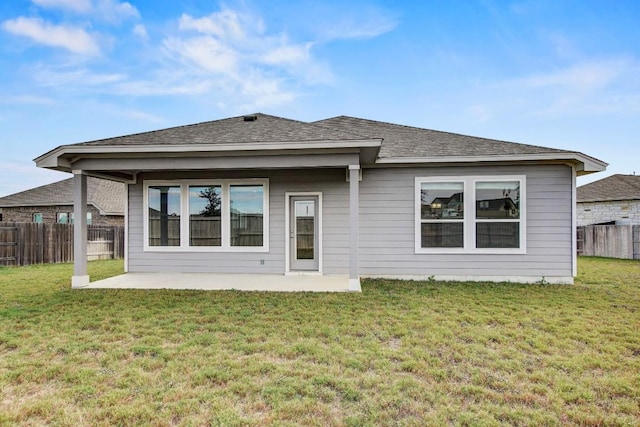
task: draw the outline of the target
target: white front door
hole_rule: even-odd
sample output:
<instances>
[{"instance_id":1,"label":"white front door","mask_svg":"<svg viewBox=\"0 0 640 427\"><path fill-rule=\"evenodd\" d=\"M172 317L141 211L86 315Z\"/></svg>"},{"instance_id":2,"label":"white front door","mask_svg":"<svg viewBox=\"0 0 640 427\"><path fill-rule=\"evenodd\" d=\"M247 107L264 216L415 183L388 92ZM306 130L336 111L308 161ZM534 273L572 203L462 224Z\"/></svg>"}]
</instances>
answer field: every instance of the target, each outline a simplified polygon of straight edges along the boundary
<instances>
[{"instance_id":1,"label":"white front door","mask_svg":"<svg viewBox=\"0 0 640 427\"><path fill-rule=\"evenodd\" d=\"M289 245L290 267L291 271L319 271L319 235L320 223L318 196L301 196L290 196L289 203Z\"/></svg>"}]
</instances>

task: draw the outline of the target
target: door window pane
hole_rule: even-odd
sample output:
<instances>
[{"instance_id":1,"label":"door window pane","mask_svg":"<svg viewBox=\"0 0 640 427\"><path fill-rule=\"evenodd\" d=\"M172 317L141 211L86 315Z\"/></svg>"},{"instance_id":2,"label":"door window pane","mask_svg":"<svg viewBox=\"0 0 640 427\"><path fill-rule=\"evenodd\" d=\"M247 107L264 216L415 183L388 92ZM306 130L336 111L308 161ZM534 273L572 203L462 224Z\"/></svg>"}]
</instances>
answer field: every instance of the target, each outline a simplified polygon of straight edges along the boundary
<instances>
[{"instance_id":1,"label":"door window pane","mask_svg":"<svg viewBox=\"0 0 640 427\"><path fill-rule=\"evenodd\" d=\"M305 259L314 259L315 237L315 201L295 201L296 233L296 259L302 260Z\"/></svg>"},{"instance_id":2,"label":"door window pane","mask_svg":"<svg viewBox=\"0 0 640 427\"><path fill-rule=\"evenodd\" d=\"M180 246L180 186L153 186L148 188L148 198L149 220L148 226L149 246Z\"/></svg>"},{"instance_id":3,"label":"door window pane","mask_svg":"<svg viewBox=\"0 0 640 427\"><path fill-rule=\"evenodd\" d=\"M189 218L190 234L189 241L190 246L221 246L222 242L221 235L222 224L221 193L221 186L218 185L214 186L189 186Z\"/></svg>"},{"instance_id":4,"label":"door window pane","mask_svg":"<svg viewBox=\"0 0 640 427\"><path fill-rule=\"evenodd\" d=\"M230 203L230 246L243 246L248 247L263 246L264 234L263 226L264 206L264 187L261 185L230 185L229 191Z\"/></svg>"}]
</instances>

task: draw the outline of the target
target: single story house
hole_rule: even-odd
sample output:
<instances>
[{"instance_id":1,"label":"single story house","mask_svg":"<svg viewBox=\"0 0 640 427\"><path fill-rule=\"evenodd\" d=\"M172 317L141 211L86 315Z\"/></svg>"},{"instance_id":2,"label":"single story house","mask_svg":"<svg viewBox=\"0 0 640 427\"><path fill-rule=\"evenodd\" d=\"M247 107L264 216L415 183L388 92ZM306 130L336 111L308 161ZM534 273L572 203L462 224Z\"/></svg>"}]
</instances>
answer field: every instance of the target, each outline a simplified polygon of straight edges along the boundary
<instances>
[{"instance_id":1,"label":"single story house","mask_svg":"<svg viewBox=\"0 0 640 427\"><path fill-rule=\"evenodd\" d=\"M76 217L85 217L88 175L125 182L127 195L125 270L129 272L349 275L349 290L360 290L360 277L461 280L572 283L576 272L576 176L605 170L607 163L577 152L487 139L344 116L307 123L264 114L254 114L190 125L57 147L35 159L36 166L74 173ZM76 257L72 287L83 287L89 284L83 245L84 222L76 221Z\"/></svg>"},{"instance_id":2,"label":"single story house","mask_svg":"<svg viewBox=\"0 0 640 427\"><path fill-rule=\"evenodd\" d=\"M0 198L0 211L2 215L0 221L5 222L65 223L74 223L74 188L73 177L64 180L34 188ZM87 180L87 202L86 215L88 224L109 226L114 225L124 225L124 210L126 195L125 183L91 177Z\"/></svg>"},{"instance_id":3,"label":"single story house","mask_svg":"<svg viewBox=\"0 0 640 427\"><path fill-rule=\"evenodd\" d=\"M640 224L640 176L632 175L616 174L588 184L578 187L577 192L577 214L578 226L583 226L597 224Z\"/></svg>"}]
</instances>

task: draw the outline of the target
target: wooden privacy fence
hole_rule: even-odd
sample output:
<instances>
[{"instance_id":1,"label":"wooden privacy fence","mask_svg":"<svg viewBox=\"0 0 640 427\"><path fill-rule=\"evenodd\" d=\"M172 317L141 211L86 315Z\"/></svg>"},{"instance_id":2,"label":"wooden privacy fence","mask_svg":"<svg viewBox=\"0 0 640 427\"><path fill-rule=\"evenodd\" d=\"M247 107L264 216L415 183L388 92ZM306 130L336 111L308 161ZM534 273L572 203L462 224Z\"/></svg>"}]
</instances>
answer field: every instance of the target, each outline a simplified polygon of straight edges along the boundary
<instances>
[{"instance_id":1,"label":"wooden privacy fence","mask_svg":"<svg viewBox=\"0 0 640 427\"><path fill-rule=\"evenodd\" d=\"M11 266L21 266L35 264L69 262L73 261L73 243L74 239L73 224L0 223L0 265ZM123 258L124 254L124 226L88 226L88 260Z\"/></svg>"},{"instance_id":2,"label":"wooden privacy fence","mask_svg":"<svg viewBox=\"0 0 640 427\"><path fill-rule=\"evenodd\" d=\"M263 246L263 215L242 214L244 215L231 215L230 224L230 242L232 246ZM222 242L222 222L220 216L212 217L193 215L189 217L189 246L220 246ZM179 217L169 216L164 221L156 214L150 213L149 225L149 246L163 246L162 234L166 232L166 246L179 246L181 238L180 228L181 224Z\"/></svg>"},{"instance_id":3,"label":"wooden privacy fence","mask_svg":"<svg viewBox=\"0 0 640 427\"><path fill-rule=\"evenodd\" d=\"M632 259L640 259L640 225L593 225L577 227L577 251L579 256L596 256L613 258Z\"/></svg>"}]
</instances>

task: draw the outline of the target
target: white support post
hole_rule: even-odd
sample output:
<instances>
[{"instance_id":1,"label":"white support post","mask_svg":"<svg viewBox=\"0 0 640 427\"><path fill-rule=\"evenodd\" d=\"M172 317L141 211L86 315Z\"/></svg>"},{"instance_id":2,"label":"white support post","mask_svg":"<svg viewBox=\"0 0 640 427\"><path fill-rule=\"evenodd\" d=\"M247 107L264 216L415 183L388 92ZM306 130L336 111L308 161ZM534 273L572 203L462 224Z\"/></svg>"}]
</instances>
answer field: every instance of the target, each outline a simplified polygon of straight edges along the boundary
<instances>
[{"instance_id":1,"label":"white support post","mask_svg":"<svg viewBox=\"0 0 640 427\"><path fill-rule=\"evenodd\" d=\"M89 277L87 269L87 176L80 171L73 171L74 175L73 181L74 183L74 271L72 279L72 288L80 288L88 286L89 282Z\"/></svg>"},{"instance_id":2,"label":"white support post","mask_svg":"<svg viewBox=\"0 0 640 427\"><path fill-rule=\"evenodd\" d=\"M349 165L350 213L350 245L349 268L349 291L357 292L361 292L361 288L359 276L359 179L360 165Z\"/></svg>"},{"instance_id":3,"label":"white support post","mask_svg":"<svg viewBox=\"0 0 640 427\"><path fill-rule=\"evenodd\" d=\"M572 166L572 228L572 274L574 278L577 277L578 272L577 259L577 178L577 174L575 166Z\"/></svg>"}]
</instances>

